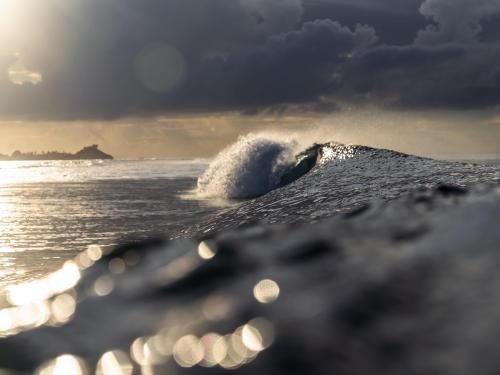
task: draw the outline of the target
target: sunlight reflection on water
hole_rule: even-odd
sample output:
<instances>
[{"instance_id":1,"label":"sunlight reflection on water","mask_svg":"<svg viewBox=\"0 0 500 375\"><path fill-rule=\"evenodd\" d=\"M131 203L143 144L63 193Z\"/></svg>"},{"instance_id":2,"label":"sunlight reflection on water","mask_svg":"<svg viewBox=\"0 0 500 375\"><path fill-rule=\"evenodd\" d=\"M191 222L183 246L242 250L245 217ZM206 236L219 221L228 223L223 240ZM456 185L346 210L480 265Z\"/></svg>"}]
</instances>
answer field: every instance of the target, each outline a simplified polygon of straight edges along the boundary
<instances>
[{"instance_id":1,"label":"sunlight reflection on water","mask_svg":"<svg viewBox=\"0 0 500 375\"><path fill-rule=\"evenodd\" d=\"M217 367L228 370L233 370L249 364L273 344L275 337L275 324L267 318L260 316L252 318L247 317L223 328L219 333L209 328L209 323L227 321L235 312L237 301L212 292L206 297L183 306L173 307L166 311L152 335L139 336L119 348L107 349L94 358L82 358L70 353L61 354L54 358L39 365L35 373L40 375L87 374L105 375L120 374L132 374L135 368L140 368L141 373L151 373L165 365L187 368L198 366L205 368ZM42 279L9 287L5 299L0 306L0 337L10 336L39 326L63 326L72 321L78 306L89 299L99 298L115 292L113 287L115 275L110 266L120 260L123 266L127 266L127 253L116 253L93 245L71 261L67 261L62 268ZM205 265L218 261L220 257L212 243L213 256L207 258L198 252L198 247L209 246L203 242L190 251L172 260L166 267L173 264L189 263L190 267L181 267L173 279L163 280L166 284L157 287L162 288L176 280L185 279ZM269 278L257 282L253 293L261 294L259 303L273 303L279 296L279 284ZM93 276L92 267L100 267L105 273ZM141 257L138 264L148 267L147 256ZM87 284L91 279L93 287L89 289ZM143 278L155 278L154 273ZM116 289L119 298L121 291Z\"/></svg>"},{"instance_id":2,"label":"sunlight reflection on water","mask_svg":"<svg viewBox=\"0 0 500 375\"><path fill-rule=\"evenodd\" d=\"M0 161L0 185L6 185L22 183L78 182L85 182L99 180L134 179L174 178L199 176L207 166L208 160L204 159L197 159L193 160L145 160L141 161L127 160L120 161L86 160L58 161Z\"/></svg>"},{"instance_id":3,"label":"sunlight reflection on water","mask_svg":"<svg viewBox=\"0 0 500 375\"><path fill-rule=\"evenodd\" d=\"M192 200L183 200L179 196L196 185L196 178L206 167L205 161L176 161L153 160L149 161L44 161L0 162L0 276L0 289L9 283L31 280L48 274L91 244L111 246L123 241L148 238L157 235L168 236L175 231L198 221L214 209L203 202ZM114 264L115 271L119 273L120 265Z\"/></svg>"}]
</instances>

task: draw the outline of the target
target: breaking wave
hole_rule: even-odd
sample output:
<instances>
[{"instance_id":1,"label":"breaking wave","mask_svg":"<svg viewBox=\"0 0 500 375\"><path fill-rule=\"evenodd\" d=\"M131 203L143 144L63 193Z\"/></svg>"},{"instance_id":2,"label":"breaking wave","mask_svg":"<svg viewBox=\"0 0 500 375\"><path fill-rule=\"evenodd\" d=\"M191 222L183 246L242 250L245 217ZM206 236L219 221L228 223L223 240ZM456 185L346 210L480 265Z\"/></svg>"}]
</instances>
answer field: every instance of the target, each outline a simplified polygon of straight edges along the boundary
<instances>
[{"instance_id":1,"label":"breaking wave","mask_svg":"<svg viewBox=\"0 0 500 375\"><path fill-rule=\"evenodd\" d=\"M304 150L298 141L293 139L282 139L278 136L251 135L239 137L237 142L220 152L203 175L198 180L198 195L204 197L214 197L228 199L246 199L261 196L272 190L288 185L307 173L319 163L323 158L328 158L332 151L333 144L313 145Z\"/></svg>"},{"instance_id":2,"label":"breaking wave","mask_svg":"<svg viewBox=\"0 0 500 375\"><path fill-rule=\"evenodd\" d=\"M282 177L290 167L294 158L294 151L297 146L296 141L274 139L262 136L249 135L239 138L237 142L220 152L210 165L206 172L198 179L198 194L207 197L217 197L231 199L241 199L250 198L262 195L279 186Z\"/></svg>"},{"instance_id":3,"label":"breaking wave","mask_svg":"<svg viewBox=\"0 0 500 375\"><path fill-rule=\"evenodd\" d=\"M230 199L246 199L258 197L278 188L288 185L305 175L317 166L322 166L334 161L340 161L355 158L359 167L380 158L388 161L395 158L406 158L410 156L395 151L373 148L364 146L346 145L333 142L319 144L315 143L306 145L297 138L284 138L277 135L255 135L251 134L239 138L237 142L220 152L203 175L198 180L198 187L197 192L199 197ZM412 156L415 161L422 158Z\"/></svg>"}]
</instances>

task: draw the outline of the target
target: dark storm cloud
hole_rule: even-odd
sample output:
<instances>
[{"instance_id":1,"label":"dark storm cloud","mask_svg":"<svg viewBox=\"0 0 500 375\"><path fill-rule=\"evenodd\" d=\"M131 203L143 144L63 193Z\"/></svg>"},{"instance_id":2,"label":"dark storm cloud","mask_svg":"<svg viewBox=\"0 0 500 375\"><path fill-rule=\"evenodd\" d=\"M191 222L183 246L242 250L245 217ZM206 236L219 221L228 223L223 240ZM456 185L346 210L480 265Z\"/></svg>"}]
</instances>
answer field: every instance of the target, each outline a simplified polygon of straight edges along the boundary
<instances>
[{"instance_id":1,"label":"dark storm cloud","mask_svg":"<svg viewBox=\"0 0 500 375\"><path fill-rule=\"evenodd\" d=\"M288 108L320 112L337 108L338 103L372 103L391 108L480 108L500 104L500 70L497 63L500 53L500 0L204 0L107 0L46 0L38 11L44 21L30 35L7 47L0 47L0 83L0 112L2 116L63 119L102 118L143 115L165 112L190 112L236 110L245 113L282 113ZM182 57L183 65L175 79L154 86L155 72L147 72L153 80L153 89L138 78L137 59L144 54L144 48L174 47ZM13 62L12 52L20 52L25 68L43 73L43 82L37 85L15 85L9 82L6 72ZM150 56L166 56L155 52Z\"/></svg>"},{"instance_id":2,"label":"dark storm cloud","mask_svg":"<svg viewBox=\"0 0 500 375\"><path fill-rule=\"evenodd\" d=\"M406 46L378 46L353 61L349 66L348 82L344 84L345 91L355 95L368 95L375 101L383 102L387 105L411 108L444 108L463 109L480 108L500 104L500 68L496 62L500 56L500 41L492 36L493 29L485 29L482 22L500 12L500 1L482 0L426 0L420 8L420 12L434 22L418 32L413 44Z\"/></svg>"},{"instance_id":3,"label":"dark storm cloud","mask_svg":"<svg viewBox=\"0 0 500 375\"><path fill-rule=\"evenodd\" d=\"M423 0L387 0L383 1L363 0L304 0L305 8L303 20L306 22L314 20L327 18L338 21L342 24L350 27L354 27L358 24L366 24L371 26L376 29L377 33L385 43L402 45L411 43L414 39L417 32L425 27L428 23L424 16L419 13L419 8Z\"/></svg>"},{"instance_id":4,"label":"dark storm cloud","mask_svg":"<svg viewBox=\"0 0 500 375\"><path fill-rule=\"evenodd\" d=\"M32 117L49 117L65 119L78 118L109 118L123 115L148 113L153 110L161 111L167 97L148 91L137 78L135 62L142 50L150 45L161 43L177 48L184 57L188 72L195 70L201 61L212 56L230 55L264 43L270 36L293 29L301 20L303 8L300 0L140 0L47 0L43 1L23 0L38 8L29 14L37 14L31 21L38 21L40 25L33 28L28 37L20 37L17 44L12 43L10 50L4 44L0 34L0 65L5 58L1 71L5 73L14 52L20 52L29 68L42 73L44 82L36 86L8 84L4 73L1 89L0 112L5 115L27 114Z\"/></svg>"},{"instance_id":5,"label":"dark storm cloud","mask_svg":"<svg viewBox=\"0 0 500 375\"><path fill-rule=\"evenodd\" d=\"M219 109L244 108L252 108L277 105L281 103L294 103L309 102L318 99L318 94L335 91L337 84L338 68L353 55L366 49L377 41L374 30L366 26L359 26L352 30L330 20L318 20L304 24L300 30L294 31L271 37L265 44L249 52L233 55L227 58L212 59L208 62L201 64L193 74L192 80L186 83L185 92L181 92L179 105L189 106L194 97L203 108L215 106Z\"/></svg>"},{"instance_id":6,"label":"dark storm cloud","mask_svg":"<svg viewBox=\"0 0 500 375\"><path fill-rule=\"evenodd\" d=\"M347 76L351 81L344 84L345 95L361 100L367 96L375 102L384 106L391 107L434 109L446 108L457 109L468 109L492 106L500 103L500 68L493 63L500 58L500 51L483 46L468 46L451 44L442 46L380 47L369 51L350 66Z\"/></svg>"}]
</instances>

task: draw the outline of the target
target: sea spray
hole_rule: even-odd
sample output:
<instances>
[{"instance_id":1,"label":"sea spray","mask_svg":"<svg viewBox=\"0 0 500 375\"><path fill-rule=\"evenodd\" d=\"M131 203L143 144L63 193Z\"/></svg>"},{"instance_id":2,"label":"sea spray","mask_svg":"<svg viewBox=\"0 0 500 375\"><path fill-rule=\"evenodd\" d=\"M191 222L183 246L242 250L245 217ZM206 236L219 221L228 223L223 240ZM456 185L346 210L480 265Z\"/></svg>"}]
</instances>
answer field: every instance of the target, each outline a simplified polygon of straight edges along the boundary
<instances>
[{"instance_id":1,"label":"sea spray","mask_svg":"<svg viewBox=\"0 0 500 375\"><path fill-rule=\"evenodd\" d=\"M257 197L279 186L282 177L293 165L298 142L292 139L282 139L278 136L260 135L250 134L239 138L237 142L220 152L203 175L198 180L198 195L206 197L216 197L228 199L243 199Z\"/></svg>"},{"instance_id":2,"label":"sea spray","mask_svg":"<svg viewBox=\"0 0 500 375\"><path fill-rule=\"evenodd\" d=\"M323 143L312 142L311 140L316 138L306 134L302 137L298 133L292 136L281 134L277 132L242 135L236 142L219 153L202 176L198 180L197 197L227 199L246 199L258 197L278 188L284 187L305 175L318 165L322 166L334 160L343 160L353 156L357 146L344 145L333 142Z\"/></svg>"}]
</instances>

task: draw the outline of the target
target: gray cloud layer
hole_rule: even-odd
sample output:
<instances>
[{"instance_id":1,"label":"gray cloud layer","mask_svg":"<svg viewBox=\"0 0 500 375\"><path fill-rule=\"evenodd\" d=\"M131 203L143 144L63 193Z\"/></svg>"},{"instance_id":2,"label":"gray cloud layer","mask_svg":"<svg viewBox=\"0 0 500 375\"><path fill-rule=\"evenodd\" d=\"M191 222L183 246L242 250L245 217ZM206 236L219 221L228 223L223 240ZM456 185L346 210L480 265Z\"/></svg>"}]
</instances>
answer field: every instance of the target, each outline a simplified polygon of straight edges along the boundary
<instances>
[{"instance_id":1,"label":"gray cloud layer","mask_svg":"<svg viewBox=\"0 0 500 375\"><path fill-rule=\"evenodd\" d=\"M265 110L279 110L293 105L305 110L326 111L334 109L338 103L368 103L391 108L481 108L500 104L500 26L500 0L322 0L106 0L17 0L30 5L31 12L24 12L26 26L0 36L0 84L0 116L48 119L95 119L148 115L164 112L194 112L233 110L249 113ZM13 53L18 51L23 67L43 74L43 83L16 85L9 81L7 71L16 60ZM140 81L146 72L148 82Z\"/></svg>"}]
</instances>

